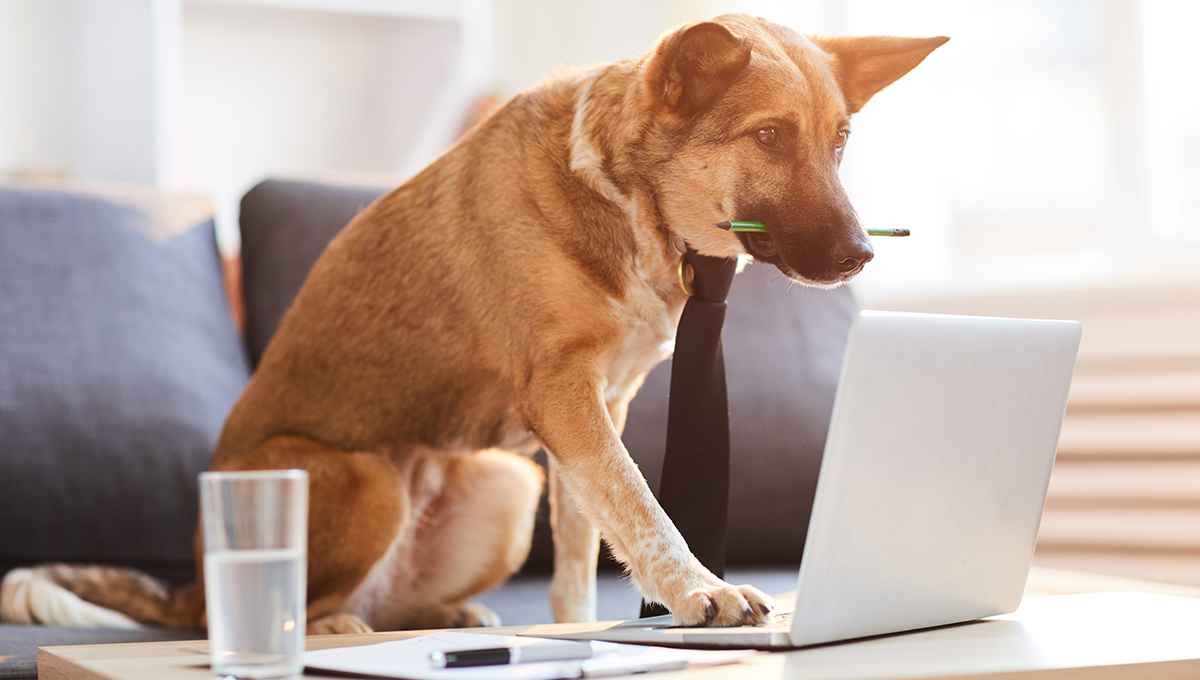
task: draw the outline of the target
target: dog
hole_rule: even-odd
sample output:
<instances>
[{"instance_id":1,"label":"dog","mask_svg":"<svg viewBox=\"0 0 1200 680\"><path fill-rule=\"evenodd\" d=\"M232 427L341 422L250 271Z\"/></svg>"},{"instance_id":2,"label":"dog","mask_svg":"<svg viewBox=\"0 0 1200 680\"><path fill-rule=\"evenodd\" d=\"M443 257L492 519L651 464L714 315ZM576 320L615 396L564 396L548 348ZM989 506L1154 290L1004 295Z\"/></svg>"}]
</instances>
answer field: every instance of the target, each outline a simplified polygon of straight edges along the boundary
<instances>
[{"instance_id":1,"label":"dog","mask_svg":"<svg viewBox=\"0 0 1200 680\"><path fill-rule=\"evenodd\" d=\"M874 254L837 175L854 114L877 92L910 71L947 38L807 37L760 18L733 14L668 31L647 55L548 80L510 100L417 176L368 207L333 240L311 271L227 421L214 455L213 470L302 468L311 475L307 617L310 633L498 624L496 615L469 599L503 582L520 567L528 552L544 472L527 457L541 446L548 451L555 567L549 591L557 622L595 620L595 567L601 535L647 600L664 604L682 626L758 624L772 618L773 600L753 587L726 583L701 566L660 506L619 439L629 404L649 370L669 355L686 295L676 277L685 244L707 256L765 260L793 281L824 288L845 284ZM9 579L5 607L10 618L33 618L19 601L40 579L135 621L189 628L205 626L203 580L171 590L141 574L113 568L51 565ZM731 218L767 223L768 234L730 233L712 225Z\"/></svg>"}]
</instances>

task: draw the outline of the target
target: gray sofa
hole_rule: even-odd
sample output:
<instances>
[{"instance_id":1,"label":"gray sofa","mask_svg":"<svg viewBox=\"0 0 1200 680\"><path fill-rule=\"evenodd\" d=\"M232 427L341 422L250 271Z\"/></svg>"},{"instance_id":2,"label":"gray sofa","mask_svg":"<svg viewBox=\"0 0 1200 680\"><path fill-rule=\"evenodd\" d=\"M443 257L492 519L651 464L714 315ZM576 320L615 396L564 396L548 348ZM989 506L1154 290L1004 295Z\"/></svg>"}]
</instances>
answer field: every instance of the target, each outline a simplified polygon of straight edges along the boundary
<instances>
[{"instance_id":1,"label":"gray sofa","mask_svg":"<svg viewBox=\"0 0 1200 680\"><path fill-rule=\"evenodd\" d=\"M239 335L230 319L208 201L139 188L0 183L0 574L19 566L51 561L128 565L176 583L191 579L197 473L206 468L224 419L307 272L330 237L388 187L271 180L252 189L241 202L246 330ZM724 338L729 379L733 461L728 549L731 574L771 591L793 588L846 333L856 306L848 290L819 291L790 285L771 268L754 264L734 280ZM185 637L178 631L95 631L0 624L0 679L34 677L33 659L37 645ZM548 522L543 501L533 550L520 576L482 599L511 624L548 621L547 575L552 566ZM664 440L669 363L653 371L632 406L623 440L656 489ZM601 617L626 618L636 615L637 596L614 570L601 579Z\"/></svg>"}]
</instances>

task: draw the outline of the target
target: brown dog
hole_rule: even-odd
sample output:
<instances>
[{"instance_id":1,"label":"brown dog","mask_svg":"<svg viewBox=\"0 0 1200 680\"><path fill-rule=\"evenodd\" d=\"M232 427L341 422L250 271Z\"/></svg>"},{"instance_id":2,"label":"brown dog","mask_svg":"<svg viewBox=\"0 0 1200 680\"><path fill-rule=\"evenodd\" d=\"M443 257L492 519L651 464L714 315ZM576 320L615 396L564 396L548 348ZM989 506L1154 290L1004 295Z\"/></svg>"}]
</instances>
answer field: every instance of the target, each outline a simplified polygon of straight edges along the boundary
<instances>
[{"instance_id":1,"label":"brown dog","mask_svg":"<svg viewBox=\"0 0 1200 680\"><path fill-rule=\"evenodd\" d=\"M946 38L807 38L759 18L731 14L669 32L647 56L552 80L514 98L426 170L364 211L328 246L285 317L220 438L213 469L304 468L311 476L308 618L313 631L410 628L494 623L494 615L467 599L510 577L527 555L542 474L524 455L544 446L549 452L556 568L550 593L558 621L593 619L598 534L604 537L648 600L663 602L682 625L758 623L770 617L771 599L752 587L727 585L699 564L658 504L619 438L628 404L648 371L669 353L685 296L675 274L684 242L706 255L734 257L752 254L806 285L838 286L857 273L874 254L837 177L851 118L871 96L915 67ZM167 593L124 571L63 569L46 573L85 598L147 622L203 626L204 604L200 583ZM711 226L729 218L769 224L770 235L739 236Z\"/></svg>"}]
</instances>

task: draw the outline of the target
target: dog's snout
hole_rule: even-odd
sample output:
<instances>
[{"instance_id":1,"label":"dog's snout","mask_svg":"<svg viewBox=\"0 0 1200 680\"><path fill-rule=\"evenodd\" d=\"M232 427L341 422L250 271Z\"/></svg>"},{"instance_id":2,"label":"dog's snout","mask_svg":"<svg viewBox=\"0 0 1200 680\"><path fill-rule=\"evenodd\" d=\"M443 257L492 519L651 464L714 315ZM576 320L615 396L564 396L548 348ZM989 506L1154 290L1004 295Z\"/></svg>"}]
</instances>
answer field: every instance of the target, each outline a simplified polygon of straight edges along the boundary
<instances>
[{"instance_id":1,"label":"dog's snout","mask_svg":"<svg viewBox=\"0 0 1200 680\"><path fill-rule=\"evenodd\" d=\"M853 272L861 268L874 257L874 252L870 243L864 240L862 241L857 240L852 242L838 252L838 265L844 273Z\"/></svg>"}]
</instances>

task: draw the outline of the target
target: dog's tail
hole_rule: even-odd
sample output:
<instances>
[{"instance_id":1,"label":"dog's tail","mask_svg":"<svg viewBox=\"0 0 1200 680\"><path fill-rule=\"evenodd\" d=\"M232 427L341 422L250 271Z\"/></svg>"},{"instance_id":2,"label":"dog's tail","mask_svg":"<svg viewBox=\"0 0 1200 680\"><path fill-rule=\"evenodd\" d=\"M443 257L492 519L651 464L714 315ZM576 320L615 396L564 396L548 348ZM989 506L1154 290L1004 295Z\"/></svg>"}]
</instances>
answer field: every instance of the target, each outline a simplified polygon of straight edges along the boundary
<instances>
[{"instance_id":1,"label":"dog's tail","mask_svg":"<svg viewBox=\"0 0 1200 680\"><path fill-rule=\"evenodd\" d=\"M204 628L203 606L194 607L196 585L171 590L165 583L134 570L114 567L48 564L30 568L14 569L7 574L0 586L0 621L8 623L41 624L97 628L140 628L145 623L180 628Z\"/></svg>"}]
</instances>

